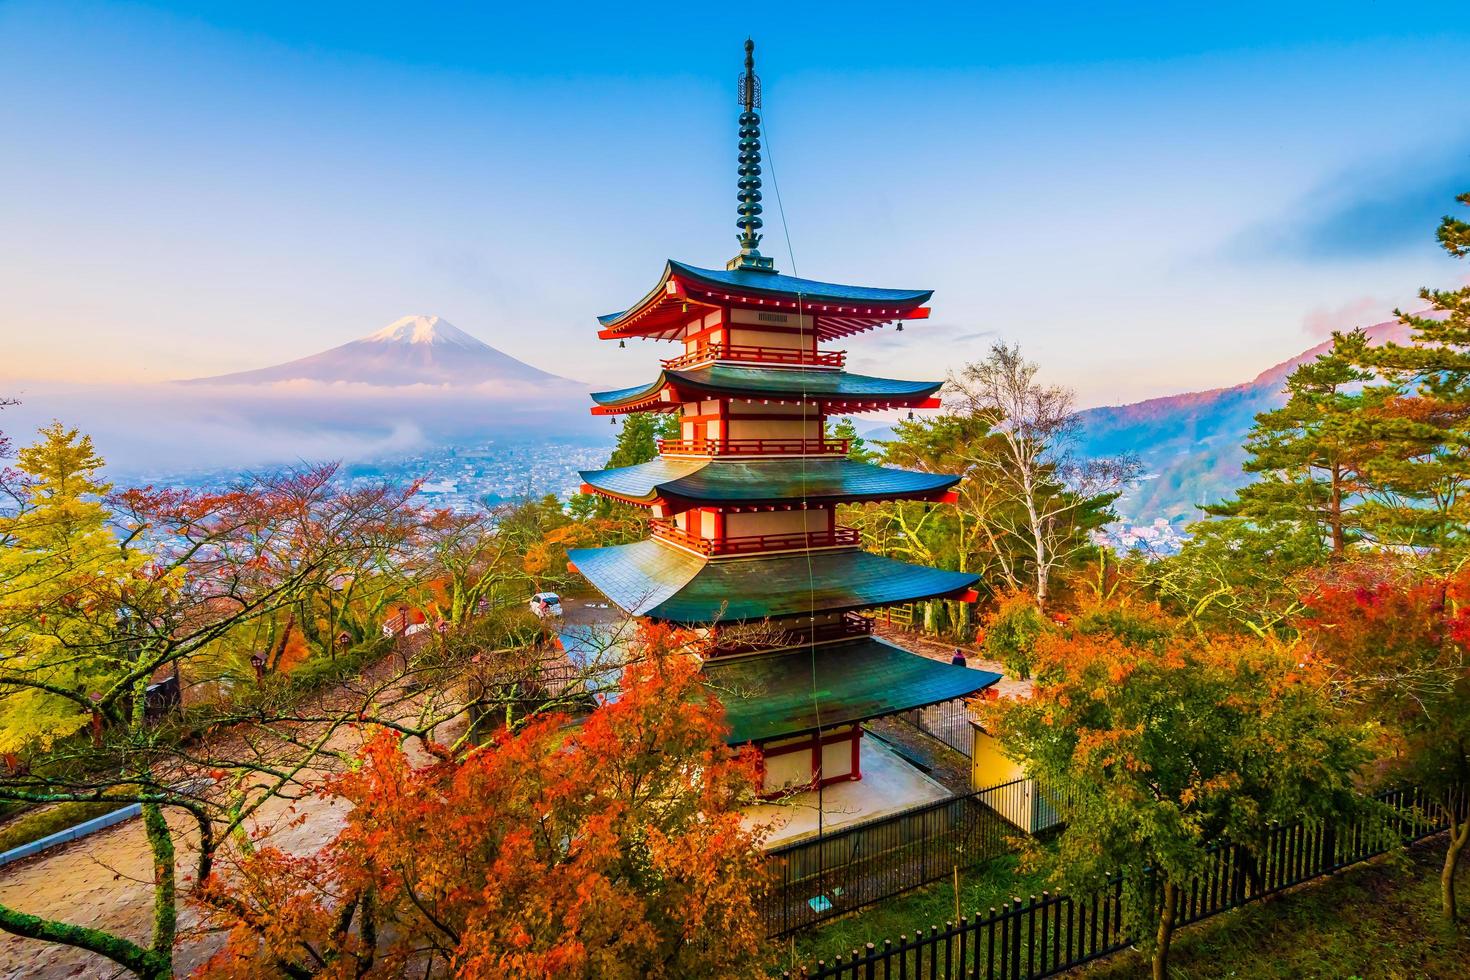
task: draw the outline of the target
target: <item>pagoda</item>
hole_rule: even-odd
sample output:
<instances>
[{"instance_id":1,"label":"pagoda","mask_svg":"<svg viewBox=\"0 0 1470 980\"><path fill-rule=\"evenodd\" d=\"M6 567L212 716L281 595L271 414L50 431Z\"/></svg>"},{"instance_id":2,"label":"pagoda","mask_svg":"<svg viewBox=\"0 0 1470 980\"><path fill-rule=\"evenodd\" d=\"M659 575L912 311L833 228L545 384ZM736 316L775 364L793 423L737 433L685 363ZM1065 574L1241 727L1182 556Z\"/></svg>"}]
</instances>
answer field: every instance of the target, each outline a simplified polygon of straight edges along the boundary
<instances>
[{"instance_id":1,"label":"pagoda","mask_svg":"<svg viewBox=\"0 0 1470 980\"><path fill-rule=\"evenodd\" d=\"M953 503L957 476L901 470L849 459L849 441L827 435L828 417L876 411L938 408L939 381L904 381L847 373L844 352L824 345L888 325L925 320L932 291L839 285L782 275L761 251L761 93L749 39L740 89L738 180L739 253L719 270L669 260L654 288L628 309L599 318L602 340L657 339L683 345L650 383L592 394L595 416L657 411L679 416L679 435L661 441L656 459L633 466L581 473L584 491L650 510L652 537L637 543L569 552L570 565L625 613L701 631L710 638L703 672L724 695L731 744L755 743L762 753L767 794L862 778L862 722L973 695L1000 677L910 653L873 635L873 621L861 611L937 598L974 601L977 576L905 563L863 551L857 530L837 524L838 505L900 500ZM762 643L725 639L758 622Z\"/></svg>"}]
</instances>

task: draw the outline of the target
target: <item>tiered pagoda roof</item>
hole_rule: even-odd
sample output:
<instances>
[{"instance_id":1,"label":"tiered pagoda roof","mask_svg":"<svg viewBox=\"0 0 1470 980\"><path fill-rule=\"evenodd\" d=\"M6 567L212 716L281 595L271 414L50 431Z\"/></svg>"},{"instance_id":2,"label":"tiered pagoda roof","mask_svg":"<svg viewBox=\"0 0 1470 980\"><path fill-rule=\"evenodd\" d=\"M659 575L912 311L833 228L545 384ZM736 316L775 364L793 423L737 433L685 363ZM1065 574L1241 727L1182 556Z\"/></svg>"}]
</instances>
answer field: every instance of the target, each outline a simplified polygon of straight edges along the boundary
<instances>
[{"instance_id":1,"label":"tiered pagoda roof","mask_svg":"<svg viewBox=\"0 0 1470 980\"><path fill-rule=\"evenodd\" d=\"M866 637L849 641L798 648L773 654L709 661L703 667L707 682L720 693L730 731L726 742L735 744L796 735L850 723L857 723L968 696L1000 680L997 673L961 667L919 656L878 638Z\"/></svg>"},{"instance_id":2,"label":"tiered pagoda roof","mask_svg":"<svg viewBox=\"0 0 1470 980\"><path fill-rule=\"evenodd\" d=\"M958 476L905 470L839 458L775 458L744 460L661 456L643 464L597 471L582 471L584 489L630 503L656 507L661 517L704 505L809 505L903 499L941 501L960 480Z\"/></svg>"},{"instance_id":3,"label":"tiered pagoda roof","mask_svg":"<svg viewBox=\"0 0 1470 980\"><path fill-rule=\"evenodd\" d=\"M568 551L569 562L610 600L632 615L685 625L737 622L860 609L942 597L963 598L979 580L977 575L914 565L851 548L769 556L743 557L737 560L711 560L653 539L630 544Z\"/></svg>"},{"instance_id":4,"label":"tiered pagoda roof","mask_svg":"<svg viewBox=\"0 0 1470 980\"><path fill-rule=\"evenodd\" d=\"M634 412L677 410L682 402L713 397L735 397L751 400L774 400L800 403L807 402L844 413L906 407L939 407L929 402L943 383L894 380L827 370L812 370L796 367L752 367L715 364L688 370L665 370L650 384L591 394L597 404L592 414L607 415Z\"/></svg>"},{"instance_id":5,"label":"tiered pagoda roof","mask_svg":"<svg viewBox=\"0 0 1470 980\"><path fill-rule=\"evenodd\" d=\"M693 308L721 309L734 305L782 312L819 315L816 337L824 341L860 333L894 321L928 318L929 310L922 305L932 296L932 290L905 290L843 285L799 278L770 271L744 269L714 270L700 268L669 259L655 288L628 310L599 317L601 339L615 339L637 336L668 340L678 337Z\"/></svg>"}]
</instances>

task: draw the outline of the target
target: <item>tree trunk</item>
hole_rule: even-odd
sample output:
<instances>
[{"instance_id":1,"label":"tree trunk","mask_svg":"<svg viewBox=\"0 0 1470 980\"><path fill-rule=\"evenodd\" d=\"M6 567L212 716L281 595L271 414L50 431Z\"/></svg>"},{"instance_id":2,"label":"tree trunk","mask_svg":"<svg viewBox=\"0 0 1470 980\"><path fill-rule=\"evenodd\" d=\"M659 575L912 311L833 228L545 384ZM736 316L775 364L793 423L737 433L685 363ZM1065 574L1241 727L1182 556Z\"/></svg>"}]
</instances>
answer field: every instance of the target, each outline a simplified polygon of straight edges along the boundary
<instances>
[{"instance_id":1,"label":"tree trunk","mask_svg":"<svg viewBox=\"0 0 1470 980\"><path fill-rule=\"evenodd\" d=\"M291 634L296 622L296 616L294 611L289 613L278 643L273 650L267 651L267 663L270 670L274 673L285 653Z\"/></svg>"},{"instance_id":2,"label":"tree trunk","mask_svg":"<svg viewBox=\"0 0 1470 980\"><path fill-rule=\"evenodd\" d=\"M1451 823L1449 841L1441 873L1441 887L1442 913L1447 922L1453 924L1459 921L1457 906L1455 877L1461 857L1466 846L1470 841L1470 811L1456 824L1456 803L1452 801L1450 805Z\"/></svg>"},{"instance_id":3,"label":"tree trunk","mask_svg":"<svg viewBox=\"0 0 1470 980\"><path fill-rule=\"evenodd\" d=\"M1163 883L1163 906L1160 915L1155 947L1152 958L1152 980L1167 980L1168 974L1167 960L1178 904L1178 887L1171 881L1166 879Z\"/></svg>"},{"instance_id":4,"label":"tree trunk","mask_svg":"<svg viewBox=\"0 0 1470 980\"><path fill-rule=\"evenodd\" d=\"M175 851L170 831L160 805L146 802L142 807L145 832L153 854L154 872L154 911L152 952L170 965L177 926L177 908L175 860Z\"/></svg>"},{"instance_id":5,"label":"tree trunk","mask_svg":"<svg viewBox=\"0 0 1470 980\"><path fill-rule=\"evenodd\" d=\"M7 906L0 905L0 929L22 937L83 949L104 957L131 971L144 980L164 980L172 975L170 959L145 949L126 939L93 928L50 920L20 912Z\"/></svg>"},{"instance_id":6,"label":"tree trunk","mask_svg":"<svg viewBox=\"0 0 1470 980\"><path fill-rule=\"evenodd\" d=\"M1339 469L1334 467L1332 471L1329 508L1329 517L1331 532L1331 553L1336 558L1341 558L1345 552L1345 539L1342 516L1342 500L1340 474Z\"/></svg>"}]
</instances>

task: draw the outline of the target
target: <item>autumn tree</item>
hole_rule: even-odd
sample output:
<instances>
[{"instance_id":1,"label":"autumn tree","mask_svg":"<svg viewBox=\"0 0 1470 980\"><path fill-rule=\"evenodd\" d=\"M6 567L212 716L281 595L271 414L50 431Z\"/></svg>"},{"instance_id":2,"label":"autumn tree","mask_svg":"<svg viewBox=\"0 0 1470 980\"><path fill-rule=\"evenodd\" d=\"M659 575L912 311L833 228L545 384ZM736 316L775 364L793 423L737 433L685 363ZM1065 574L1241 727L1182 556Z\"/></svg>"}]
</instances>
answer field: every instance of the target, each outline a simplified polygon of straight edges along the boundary
<instances>
[{"instance_id":1,"label":"autumn tree","mask_svg":"<svg viewBox=\"0 0 1470 980\"><path fill-rule=\"evenodd\" d=\"M55 422L40 431L40 441L18 453L24 491L13 516L0 518L0 682L9 682L0 692L0 752L17 754L33 746L43 749L87 726L98 710L92 695L111 689L126 672L125 665L103 652L117 627L118 606L109 599L144 570L144 560L121 547L112 533L103 498L112 488L98 476L103 464L90 438Z\"/></svg>"},{"instance_id":2,"label":"autumn tree","mask_svg":"<svg viewBox=\"0 0 1470 980\"><path fill-rule=\"evenodd\" d=\"M626 668L619 700L596 709L579 727L567 728L565 717L543 717L466 755L415 765L389 730L372 738L357 767L332 785L352 805L345 830L320 854L297 859L263 841L238 855L204 892L217 924L230 930L230 944L203 969L203 976L396 976L611 977L761 976L761 922L755 902L764 875L755 835L742 827L737 806L749 799L755 784L754 760L724 746L722 708L702 688L694 659L666 654L647 658Z\"/></svg>"},{"instance_id":3,"label":"autumn tree","mask_svg":"<svg viewBox=\"0 0 1470 980\"><path fill-rule=\"evenodd\" d=\"M1188 539L1178 553L1137 566L1134 573L1158 599L1199 635L1224 631L1290 640L1293 634L1293 617L1301 611L1302 577L1326 557L1320 529L1311 523L1259 524L1241 517L1219 517L1193 523Z\"/></svg>"},{"instance_id":4,"label":"autumn tree","mask_svg":"<svg viewBox=\"0 0 1470 980\"><path fill-rule=\"evenodd\" d=\"M987 614L983 624L983 649L987 658L1003 663L1013 676L1023 680L1031 678L1035 650L1042 637L1053 629L1053 625L1038 608L1033 598L1022 592L1008 592L999 597L995 605Z\"/></svg>"},{"instance_id":5,"label":"autumn tree","mask_svg":"<svg viewBox=\"0 0 1470 980\"><path fill-rule=\"evenodd\" d=\"M986 725L1026 770L1064 800L1067 824L1059 839L1054 866L1057 882L1077 894L1095 886L1098 876L1122 870L1129 897L1128 922L1133 941L1152 950L1155 980L1166 978L1169 945L1183 887L1208 864L1211 847L1227 838L1248 848L1261 846L1269 822L1323 818L1351 806L1354 774L1366 759L1362 730L1341 720L1326 693L1326 679L1286 651L1264 644L1201 641L1163 628L1156 612L1137 622L1138 615L1091 616L1088 629L1041 637L1036 649L1036 689L1032 699L996 702L986 710Z\"/></svg>"},{"instance_id":6,"label":"autumn tree","mask_svg":"<svg viewBox=\"0 0 1470 980\"><path fill-rule=\"evenodd\" d=\"M493 513L486 511L461 514L445 509L427 514L421 533L422 546L428 555L427 570L439 599L441 616L454 625L463 624L482 607L493 608L505 601L510 590L523 579L515 543L510 536L499 533ZM523 588L513 592L513 599L520 600Z\"/></svg>"},{"instance_id":7,"label":"autumn tree","mask_svg":"<svg viewBox=\"0 0 1470 980\"><path fill-rule=\"evenodd\" d=\"M1428 791L1449 831L1441 877L1441 912L1450 923L1459 920L1454 878L1470 839L1470 570L1463 568L1448 576L1422 573L1405 560L1386 557L1378 561L1323 571L1305 599L1299 622L1305 644L1324 667L1336 670L1345 698L1365 718L1377 723L1386 742L1383 753L1394 777L1412 780Z\"/></svg>"},{"instance_id":8,"label":"autumn tree","mask_svg":"<svg viewBox=\"0 0 1470 980\"><path fill-rule=\"evenodd\" d=\"M0 512L20 507L24 498L23 485L20 474L4 463L0 463L0 502ZM13 449L11 441L4 431L0 429L0 461L11 459ZM0 410L17 404L16 400L0 395Z\"/></svg>"},{"instance_id":9,"label":"autumn tree","mask_svg":"<svg viewBox=\"0 0 1470 980\"><path fill-rule=\"evenodd\" d=\"M154 868L151 934L145 942L68 921L41 919L15 907L0 906L0 928L25 937L87 949L147 978L170 976L178 923L180 835L166 814L184 815L192 827L192 877L208 877L217 847L272 798L300 789L308 762L322 752L331 733L384 699L378 689L332 716L335 720L308 738L292 728L284 709L295 703L278 686L256 684L254 672L216 675L212 653L238 629L289 607L302 592L352 566L355 552L377 548L389 513L406 505L405 491L348 491L335 486L332 467L251 478L221 491L139 489L107 494L95 475L101 464L86 438L54 425L21 458L32 486L26 507L6 522L3 563L22 567L22 586L6 593L0 642L0 714L9 722L10 764L0 778L0 801L30 805L107 802L139 805ZM222 706L203 700L190 715L199 741L187 743L160 713L148 687L165 676L180 677L234 696ZM62 720L50 728L34 723L37 712ZM235 734L219 741L207 735L219 727ZM258 724L255 739L234 726Z\"/></svg>"},{"instance_id":10,"label":"autumn tree","mask_svg":"<svg viewBox=\"0 0 1470 980\"><path fill-rule=\"evenodd\" d=\"M300 552L309 563L326 551L335 552L336 567L329 574L302 576L287 618L301 633L311 654L329 657L381 642L380 628L391 607L410 598L425 571L423 535L424 517L411 503L419 485L397 486L385 482L337 489L324 506L305 508L295 518L294 535L302 542ZM280 555L275 560L284 562L288 556Z\"/></svg>"}]
</instances>

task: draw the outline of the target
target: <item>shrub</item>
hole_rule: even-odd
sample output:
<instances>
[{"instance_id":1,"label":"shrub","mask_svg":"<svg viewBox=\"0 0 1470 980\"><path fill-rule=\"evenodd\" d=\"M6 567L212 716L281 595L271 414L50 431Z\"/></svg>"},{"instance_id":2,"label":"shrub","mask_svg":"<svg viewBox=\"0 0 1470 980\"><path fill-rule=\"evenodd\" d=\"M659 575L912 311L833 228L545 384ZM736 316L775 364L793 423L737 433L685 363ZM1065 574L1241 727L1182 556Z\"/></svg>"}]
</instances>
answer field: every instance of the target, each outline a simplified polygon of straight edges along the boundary
<instances>
[{"instance_id":1,"label":"shrub","mask_svg":"<svg viewBox=\"0 0 1470 980\"><path fill-rule=\"evenodd\" d=\"M983 648L988 658L1002 662L1019 679L1030 679L1035 647L1040 636L1053 630L1053 626L1038 608L1033 597L1023 592L1012 592L1003 596L997 606L986 616Z\"/></svg>"}]
</instances>

